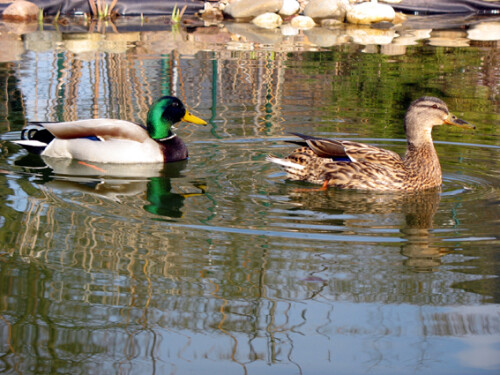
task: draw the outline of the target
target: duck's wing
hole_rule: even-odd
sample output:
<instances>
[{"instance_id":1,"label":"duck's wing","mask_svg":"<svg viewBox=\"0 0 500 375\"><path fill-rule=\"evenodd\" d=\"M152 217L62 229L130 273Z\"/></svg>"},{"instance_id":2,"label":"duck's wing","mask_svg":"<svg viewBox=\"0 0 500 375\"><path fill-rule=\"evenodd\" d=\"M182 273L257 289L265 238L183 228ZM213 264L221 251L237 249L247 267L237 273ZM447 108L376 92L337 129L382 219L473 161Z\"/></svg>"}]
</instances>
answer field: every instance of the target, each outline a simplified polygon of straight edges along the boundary
<instances>
[{"instance_id":1,"label":"duck's wing","mask_svg":"<svg viewBox=\"0 0 500 375\"><path fill-rule=\"evenodd\" d=\"M346 152L345 148L342 144L342 141L332 139L320 138L307 135L299 133L290 133L301 138L306 142L293 142L302 145L307 145L317 156L325 158L349 158Z\"/></svg>"},{"instance_id":2,"label":"duck's wing","mask_svg":"<svg viewBox=\"0 0 500 375\"><path fill-rule=\"evenodd\" d=\"M125 139L133 141L143 142L150 137L145 128L135 123L127 121L114 119L87 119L67 122L39 123L57 138L66 140L80 138L95 137L101 140L120 139Z\"/></svg>"},{"instance_id":3,"label":"duck's wing","mask_svg":"<svg viewBox=\"0 0 500 375\"><path fill-rule=\"evenodd\" d=\"M375 163L380 162L401 162L401 156L392 151L380 148L362 143L344 140L340 140L314 137L298 133L291 133L303 139L308 147L318 156L322 158L330 158L336 161L348 161L355 162L366 161Z\"/></svg>"}]
</instances>

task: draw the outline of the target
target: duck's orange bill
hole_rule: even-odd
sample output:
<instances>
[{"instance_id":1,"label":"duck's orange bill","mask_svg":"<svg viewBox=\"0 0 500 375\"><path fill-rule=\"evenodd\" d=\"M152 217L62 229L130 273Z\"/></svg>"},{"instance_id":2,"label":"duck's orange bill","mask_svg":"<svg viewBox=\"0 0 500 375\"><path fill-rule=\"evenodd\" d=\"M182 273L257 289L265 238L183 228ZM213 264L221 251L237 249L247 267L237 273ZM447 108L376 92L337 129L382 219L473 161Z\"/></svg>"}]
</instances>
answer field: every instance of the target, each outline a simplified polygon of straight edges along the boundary
<instances>
[{"instance_id":1,"label":"duck's orange bill","mask_svg":"<svg viewBox=\"0 0 500 375\"><path fill-rule=\"evenodd\" d=\"M207 125L207 122L200 118L197 118L199 117L193 115L187 111L182 119L182 121L183 121L195 124L202 125Z\"/></svg>"}]
</instances>

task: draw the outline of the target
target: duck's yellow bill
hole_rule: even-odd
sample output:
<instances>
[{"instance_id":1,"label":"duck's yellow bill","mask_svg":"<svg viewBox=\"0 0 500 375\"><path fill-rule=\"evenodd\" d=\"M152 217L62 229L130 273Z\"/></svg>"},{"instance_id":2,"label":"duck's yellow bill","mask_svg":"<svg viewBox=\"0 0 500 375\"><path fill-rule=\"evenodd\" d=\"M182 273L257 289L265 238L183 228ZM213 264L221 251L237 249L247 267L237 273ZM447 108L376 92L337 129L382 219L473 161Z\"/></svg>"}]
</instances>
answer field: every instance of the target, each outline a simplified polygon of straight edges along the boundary
<instances>
[{"instance_id":1,"label":"duck's yellow bill","mask_svg":"<svg viewBox=\"0 0 500 375\"><path fill-rule=\"evenodd\" d=\"M187 111L182 119L182 121L183 121L195 124L202 125L207 125L207 122L200 118L197 118L199 117L193 115Z\"/></svg>"},{"instance_id":2,"label":"duck's yellow bill","mask_svg":"<svg viewBox=\"0 0 500 375\"><path fill-rule=\"evenodd\" d=\"M444 123L455 126L468 129L475 129L475 126L457 117L451 113L450 112L448 116L444 121Z\"/></svg>"}]
</instances>

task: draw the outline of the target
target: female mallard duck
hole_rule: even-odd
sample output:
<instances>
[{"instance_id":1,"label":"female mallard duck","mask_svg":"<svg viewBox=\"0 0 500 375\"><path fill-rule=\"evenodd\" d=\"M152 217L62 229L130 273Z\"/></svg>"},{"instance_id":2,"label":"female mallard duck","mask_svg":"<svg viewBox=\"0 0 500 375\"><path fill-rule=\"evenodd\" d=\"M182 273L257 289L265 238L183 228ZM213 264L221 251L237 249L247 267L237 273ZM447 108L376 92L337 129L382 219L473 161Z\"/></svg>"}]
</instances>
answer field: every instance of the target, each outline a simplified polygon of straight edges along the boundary
<instances>
[{"instance_id":1,"label":"female mallard duck","mask_svg":"<svg viewBox=\"0 0 500 375\"><path fill-rule=\"evenodd\" d=\"M119 164L142 163L160 163L184 160L189 156L185 143L171 129L176 122L184 121L202 125L207 125L205 121L189 113L178 98L170 96L163 96L154 102L147 115L147 126L140 125L132 122L114 119L93 119L54 123L30 123L21 133L21 140L13 141L29 150L28 151L50 157L61 158L70 158L99 163L115 163Z\"/></svg>"},{"instance_id":2,"label":"female mallard duck","mask_svg":"<svg viewBox=\"0 0 500 375\"><path fill-rule=\"evenodd\" d=\"M266 160L282 165L290 179L301 180L323 185L323 190L330 186L345 189L376 190L397 190L414 191L434 188L442 184L442 177L440 163L433 144L431 133L433 127L437 125L448 124L464 128L475 128L474 126L458 118L449 112L447 106L442 100L432 97L423 97L412 102L405 115L404 124L407 141L407 150L404 158L391 151L360 143L349 141L317 138L296 133L292 133L302 138L306 142L296 142L303 145L283 160L270 155Z\"/></svg>"}]
</instances>

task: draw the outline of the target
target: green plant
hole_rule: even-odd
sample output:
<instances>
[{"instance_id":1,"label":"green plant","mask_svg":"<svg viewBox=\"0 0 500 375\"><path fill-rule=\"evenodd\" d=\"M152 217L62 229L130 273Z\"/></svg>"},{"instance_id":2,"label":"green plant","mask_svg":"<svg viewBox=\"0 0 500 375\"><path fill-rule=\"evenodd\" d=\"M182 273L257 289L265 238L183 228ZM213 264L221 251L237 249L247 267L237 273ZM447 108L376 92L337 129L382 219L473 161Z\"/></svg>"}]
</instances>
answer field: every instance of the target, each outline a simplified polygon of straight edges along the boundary
<instances>
[{"instance_id":1,"label":"green plant","mask_svg":"<svg viewBox=\"0 0 500 375\"><path fill-rule=\"evenodd\" d=\"M40 8L39 10L38 17L38 21L40 25L40 26L44 27L43 26L44 17L43 8Z\"/></svg>"},{"instance_id":2,"label":"green plant","mask_svg":"<svg viewBox=\"0 0 500 375\"><path fill-rule=\"evenodd\" d=\"M176 24L180 23L181 20L184 13L187 8L187 5L183 5L185 6L180 10L181 9L177 8L177 5L175 3L171 17L172 23Z\"/></svg>"}]
</instances>

